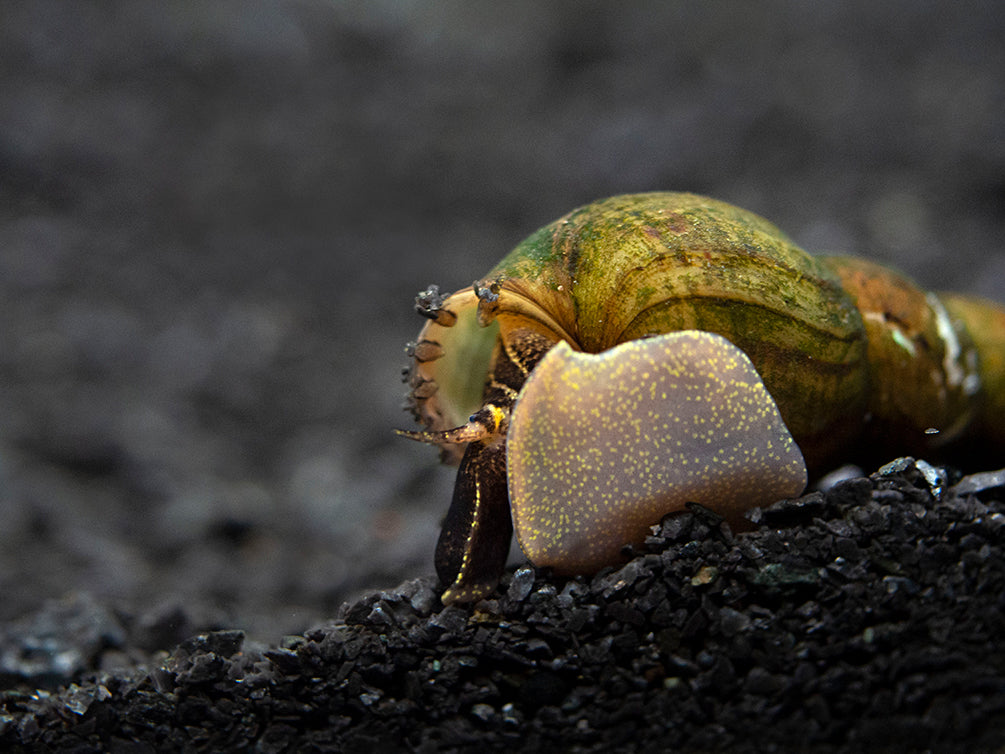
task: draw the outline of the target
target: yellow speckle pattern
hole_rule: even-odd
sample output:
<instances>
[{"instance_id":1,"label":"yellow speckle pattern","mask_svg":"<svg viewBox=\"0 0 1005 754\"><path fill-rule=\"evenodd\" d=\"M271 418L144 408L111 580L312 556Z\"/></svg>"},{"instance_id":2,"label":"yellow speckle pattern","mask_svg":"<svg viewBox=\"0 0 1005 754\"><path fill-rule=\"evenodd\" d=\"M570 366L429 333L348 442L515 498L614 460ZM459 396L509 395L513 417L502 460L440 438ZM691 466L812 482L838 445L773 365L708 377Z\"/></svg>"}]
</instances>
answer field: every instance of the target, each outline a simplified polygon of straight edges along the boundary
<instances>
[{"instance_id":1,"label":"yellow speckle pattern","mask_svg":"<svg viewBox=\"0 0 1005 754\"><path fill-rule=\"evenodd\" d=\"M789 433L774 402L747 356L722 336L700 331L684 331L630 341L598 354L578 353L560 341L533 370L513 409L508 436L507 469L513 523L520 545L533 564L563 573L589 573L619 561L624 544L641 545L652 526L690 501L701 503L736 523L745 509L801 493L807 481L802 454Z\"/></svg>"},{"instance_id":2,"label":"yellow speckle pattern","mask_svg":"<svg viewBox=\"0 0 1005 754\"><path fill-rule=\"evenodd\" d=\"M487 406L491 414L493 425L491 431L497 431L506 417L506 412L502 409L495 405Z\"/></svg>"}]
</instances>

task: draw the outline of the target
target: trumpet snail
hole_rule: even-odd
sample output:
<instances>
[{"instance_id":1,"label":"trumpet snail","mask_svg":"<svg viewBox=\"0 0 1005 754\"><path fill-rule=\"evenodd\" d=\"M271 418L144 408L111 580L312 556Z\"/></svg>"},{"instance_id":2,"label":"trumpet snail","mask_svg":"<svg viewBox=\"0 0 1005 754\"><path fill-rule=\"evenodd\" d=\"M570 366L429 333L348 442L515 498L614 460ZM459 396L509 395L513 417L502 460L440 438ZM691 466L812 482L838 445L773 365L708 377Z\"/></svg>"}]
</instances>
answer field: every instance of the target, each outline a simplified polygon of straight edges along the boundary
<instances>
[{"instance_id":1,"label":"trumpet snail","mask_svg":"<svg viewBox=\"0 0 1005 754\"><path fill-rule=\"evenodd\" d=\"M575 210L527 238L471 288L443 297L433 285L415 300L427 322L410 349L410 406L425 430L400 434L441 446L445 460L460 464L453 497L435 553L437 573L446 586L443 603L474 601L492 592L504 568L514 524L520 545L532 564L566 574L592 572L621 560L624 544L641 544L653 523L695 500L742 527L744 509L802 493L807 477L843 454L871 447L921 454L967 435L1005 441L1005 310L979 298L924 292L892 269L855 258L809 256L766 220L729 204L692 194L652 193L608 198Z\"/></svg>"}]
</instances>

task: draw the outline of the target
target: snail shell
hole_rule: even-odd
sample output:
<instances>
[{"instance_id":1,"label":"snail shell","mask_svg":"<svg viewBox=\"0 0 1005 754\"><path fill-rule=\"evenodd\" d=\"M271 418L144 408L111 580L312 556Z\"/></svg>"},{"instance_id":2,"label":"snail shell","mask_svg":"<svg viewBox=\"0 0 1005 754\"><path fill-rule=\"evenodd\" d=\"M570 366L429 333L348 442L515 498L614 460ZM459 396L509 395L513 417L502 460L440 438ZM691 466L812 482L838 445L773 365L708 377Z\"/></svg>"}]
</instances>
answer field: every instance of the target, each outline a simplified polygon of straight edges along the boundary
<instances>
[{"instance_id":1,"label":"snail shell","mask_svg":"<svg viewBox=\"0 0 1005 754\"><path fill-rule=\"evenodd\" d=\"M731 205L694 194L654 193L611 197L583 207L532 234L471 288L443 297L433 286L416 300L419 311L429 319L412 348L411 407L426 430L406 435L442 446L446 461L462 462L452 508L441 540L437 563L451 600L481 597L499 575L475 578L464 574L489 546L471 544L471 530L478 528L479 506L493 509L491 529L503 531L508 542L508 502L512 502L522 544L535 534L519 531L524 512L549 505L547 500L510 500L505 475L508 456L548 456L547 449L505 449L511 411L538 363L561 341L573 352L598 355L624 343L680 331L716 334L749 360L811 471L818 472L848 450L878 447L921 454L975 430L1001 441L1005 428L1005 312L986 301L925 293L899 273L860 259L809 256L768 221ZM567 571L595 568L600 561L581 563L569 555ZM664 512L678 509L685 501L669 493ZM535 410L550 422L547 401ZM638 542L647 533L637 525L632 541ZM704 368L708 354L700 354L694 368ZM520 466L520 476L537 473Z\"/></svg>"}]
</instances>

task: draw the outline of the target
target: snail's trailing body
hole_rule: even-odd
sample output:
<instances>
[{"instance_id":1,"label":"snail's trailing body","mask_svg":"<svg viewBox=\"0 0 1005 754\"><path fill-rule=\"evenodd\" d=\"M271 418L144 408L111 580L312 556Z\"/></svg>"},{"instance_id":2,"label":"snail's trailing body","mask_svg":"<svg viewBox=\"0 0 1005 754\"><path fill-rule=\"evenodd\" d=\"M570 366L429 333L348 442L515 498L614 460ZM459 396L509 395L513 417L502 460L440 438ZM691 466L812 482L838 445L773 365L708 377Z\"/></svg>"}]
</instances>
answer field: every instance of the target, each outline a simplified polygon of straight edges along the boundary
<instances>
[{"instance_id":1,"label":"snail's trailing body","mask_svg":"<svg viewBox=\"0 0 1005 754\"><path fill-rule=\"evenodd\" d=\"M725 203L692 194L656 193L613 197L582 207L531 235L470 289L442 297L433 286L417 298L417 309L429 319L412 348L411 406L426 431L403 434L442 446L445 459L461 462L457 483L435 556L446 602L476 600L492 590L504 566L513 522L530 561L563 572L588 572L617 561L622 544L641 544L651 524L690 501L701 502L741 526L743 508L802 492L807 476L851 450L882 446L892 451L925 454L968 434L981 433L991 442L1005 441L1005 311L982 299L926 293L895 271L856 258L810 257L764 219Z\"/></svg>"}]
</instances>

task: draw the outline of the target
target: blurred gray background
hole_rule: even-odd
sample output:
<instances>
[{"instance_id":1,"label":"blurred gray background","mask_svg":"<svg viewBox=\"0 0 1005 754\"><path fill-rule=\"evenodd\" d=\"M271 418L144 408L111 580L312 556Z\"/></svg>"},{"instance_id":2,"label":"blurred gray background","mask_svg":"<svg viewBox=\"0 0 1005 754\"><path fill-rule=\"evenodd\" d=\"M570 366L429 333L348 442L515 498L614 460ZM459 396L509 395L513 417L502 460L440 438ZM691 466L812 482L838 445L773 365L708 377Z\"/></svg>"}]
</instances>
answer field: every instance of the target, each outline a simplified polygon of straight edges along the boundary
<instances>
[{"instance_id":1,"label":"blurred gray background","mask_svg":"<svg viewBox=\"0 0 1005 754\"><path fill-rule=\"evenodd\" d=\"M412 309L413 293L433 281L450 290L470 284L520 239L579 204L613 193L667 188L707 193L766 215L811 251L851 251L896 264L927 286L961 288L1005 300L1005 15L999 2L556 2L263 0L121 1L1 0L0 16L0 621L9 621L74 590L127 611L182 607L270 638L322 619L357 590L432 572L432 547L453 481L432 450L394 437L392 428L411 424L402 410L404 347L422 324Z\"/></svg>"}]
</instances>

